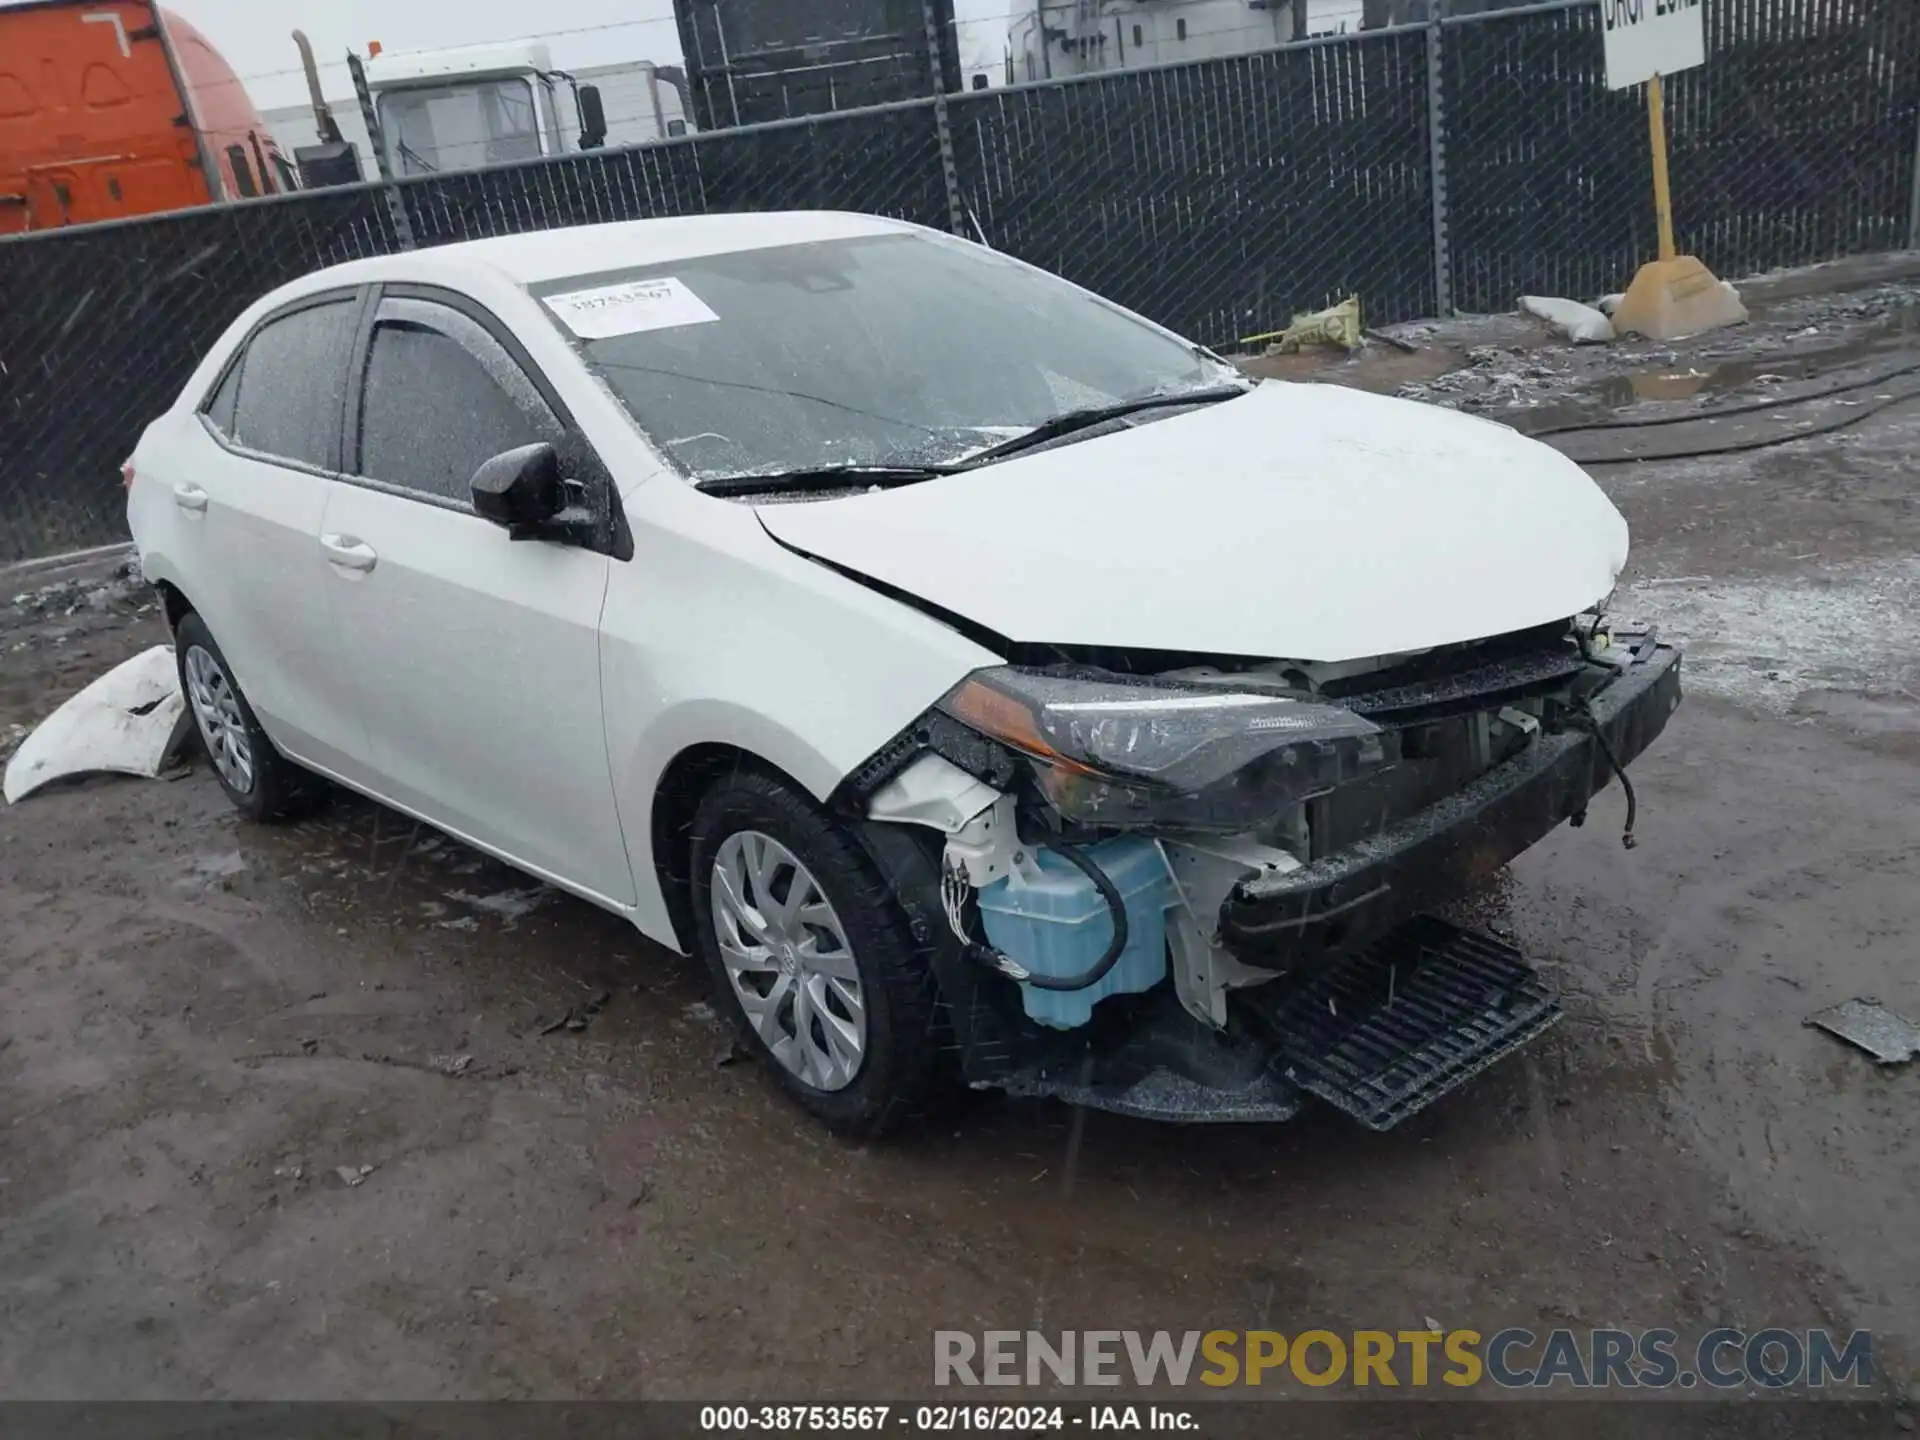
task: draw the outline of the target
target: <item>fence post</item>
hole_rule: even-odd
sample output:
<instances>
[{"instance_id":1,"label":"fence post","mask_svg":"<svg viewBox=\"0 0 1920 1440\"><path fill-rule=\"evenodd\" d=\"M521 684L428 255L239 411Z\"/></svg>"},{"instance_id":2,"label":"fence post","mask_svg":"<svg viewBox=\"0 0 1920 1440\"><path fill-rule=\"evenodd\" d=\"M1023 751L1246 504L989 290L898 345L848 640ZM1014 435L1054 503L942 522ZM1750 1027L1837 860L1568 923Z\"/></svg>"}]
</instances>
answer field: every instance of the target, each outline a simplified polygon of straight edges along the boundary
<instances>
[{"instance_id":1,"label":"fence post","mask_svg":"<svg viewBox=\"0 0 1920 1440\"><path fill-rule=\"evenodd\" d=\"M1437 312L1442 317L1452 316L1453 308L1448 200L1446 179L1443 56L1443 22L1448 0L1431 0L1426 31L1426 52L1430 179Z\"/></svg>"},{"instance_id":2,"label":"fence post","mask_svg":"<svg viewBox=\"0 0 1920 1440\"><path fill-rule=\"evenodd\" d=\"M373 102L363 63L358 54L349 51L347 61L385 197L397 236L403 249L410 250L417 248L409 215L394 176L382 133L380 120Z\"/></svg>"},{"instance_id":3,"label":"fence post","mask_svg":"<svg viewBox=\"0 0 1920 1440\"><path fill-rule=\"evenodd\" d=\"M923 17L938 139L951 231L957 235L965 235L965 215L957 174L957 166L944 79L940 39L933 0L922 0Z\"/></svg>"},{"instance_id":4,"label":"fence post","mask_svg":"<svg viewBox=\"0 0 1920 1440\"><path fill-rule=\"evenodd\" d=\"M1907 248L1920 251L1920 124L1916 124L1913 172L1907 235Z\"/></svg>"}]
</instances>

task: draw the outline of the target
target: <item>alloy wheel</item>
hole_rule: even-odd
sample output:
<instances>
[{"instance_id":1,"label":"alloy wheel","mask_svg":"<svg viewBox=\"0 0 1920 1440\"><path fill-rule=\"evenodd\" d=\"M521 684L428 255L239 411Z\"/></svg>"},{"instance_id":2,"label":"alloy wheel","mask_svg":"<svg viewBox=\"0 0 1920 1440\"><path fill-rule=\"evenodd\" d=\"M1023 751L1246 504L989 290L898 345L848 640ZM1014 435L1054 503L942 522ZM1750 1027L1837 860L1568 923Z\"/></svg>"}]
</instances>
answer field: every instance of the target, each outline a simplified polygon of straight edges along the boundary
<instances>
[{"instance_id":1,"label":"alloy wheel","mask_svg":"<svg viewBox=\"0 0 1920 1440\"><path fill-rule=\"evenodd\" d=\"M713 922L724 969L748 1021L779 1063L805 1084L826 1092L842 1089L855 1079L865 1054L867 1031L864 995L855 960L842 923L810 870L780 842L756 830L732 833L716 851L710 876Z\"/></svg>"},{"instance_id":2,"label":"alloy wheel","mask_svg":"<svg viewBox=\"0 0 1920 1440\"><path fill-rule=\"evenodd\" d=\"M234 687L218 661L206 650L196 645L187 651L185 662L189 697L204 743L221 777L238 793L250 793L256 775L248 729Z\"/></svg>"}]
</instances>

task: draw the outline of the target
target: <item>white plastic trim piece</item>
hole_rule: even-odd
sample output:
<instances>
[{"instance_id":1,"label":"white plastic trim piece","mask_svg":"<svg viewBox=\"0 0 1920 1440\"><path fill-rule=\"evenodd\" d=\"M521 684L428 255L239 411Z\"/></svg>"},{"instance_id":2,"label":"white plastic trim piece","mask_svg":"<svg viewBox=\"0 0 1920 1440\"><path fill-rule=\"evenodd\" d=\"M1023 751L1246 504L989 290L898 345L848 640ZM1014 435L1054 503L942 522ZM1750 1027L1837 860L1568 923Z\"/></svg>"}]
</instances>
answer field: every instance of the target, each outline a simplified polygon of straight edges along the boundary
<instances>
[{"instance_id":1,"label":"white plastic trim piece","mask_svg":"<svg viewBox=\"0 0 1920 1440\"><path fill-rule=\"evenodd\" d=\"M150 778L156 776L187 733L191 720L179 685L174 651L159 645L113 669L64 704L27 737L5 768L4 797L11 804L55 781L95 773L121 773Z\"/></svg>"},{"instance_id":2,"label":"white plastic trim piece","mask_svg":"<svg viewBox=\"0 0 1920 1440\"><path fill-rule=\"evenodd\" d=\"M868 818L879 821L924 825L952 836L1001 799L1001 793L941 756L925 754L876 792L869 803Z\"/></svg>"},{"instance_id":3,"label":"white plastic trim piece","mask_svg":"<svg viewBox=\"0 0 1920 1440\"><path fill-rule=\"evenodd\" d=\"M1037 871L1037 866L1018 838L1015 801L1012 796L1000 795L991 806L949 837L943 858L946 869L960 869L974 889L982 889L1005 877L1014 876L1029 880Z\"/></svg>"}]
</instances>

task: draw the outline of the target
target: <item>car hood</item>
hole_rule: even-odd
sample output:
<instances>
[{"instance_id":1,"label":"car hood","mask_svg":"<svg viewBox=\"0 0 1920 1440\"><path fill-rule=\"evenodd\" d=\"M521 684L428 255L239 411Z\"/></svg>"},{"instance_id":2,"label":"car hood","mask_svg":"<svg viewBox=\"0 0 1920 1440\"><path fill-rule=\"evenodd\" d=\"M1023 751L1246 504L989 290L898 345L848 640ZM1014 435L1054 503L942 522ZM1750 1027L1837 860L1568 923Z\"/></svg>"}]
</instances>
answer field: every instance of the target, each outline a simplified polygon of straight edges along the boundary
<instances>
[{"instance_id":1,"label":"car hood","mask_svg":"<svg viewBox=\"0 0 1920 1440\"><path fill-rule=\"evenodd\" d=\"M1561 619L1590 607L1609 592L1627 557L1627 526L1612 504L1574 462L1504 426L1456 412L1331 385L1267 382L1245 396L1126 430L919 484L847 498L760 506L760 523L784 545L962 617L1010 641L1141 648L1320 661L1350 660L1475 640Z\"/></svg>"}]
</instances>

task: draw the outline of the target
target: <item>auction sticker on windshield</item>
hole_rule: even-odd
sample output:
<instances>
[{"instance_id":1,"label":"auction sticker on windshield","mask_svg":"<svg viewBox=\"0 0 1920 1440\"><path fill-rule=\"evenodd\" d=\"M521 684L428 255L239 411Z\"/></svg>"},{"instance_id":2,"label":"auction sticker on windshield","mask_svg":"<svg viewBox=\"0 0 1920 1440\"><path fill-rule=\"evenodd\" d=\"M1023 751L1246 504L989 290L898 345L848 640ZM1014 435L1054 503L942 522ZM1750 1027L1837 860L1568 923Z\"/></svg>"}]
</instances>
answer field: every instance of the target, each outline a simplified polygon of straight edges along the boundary
<instances>
[{"instance_id":1,"label":"auction sticker on windshield","mask_svg":"<svg viewBox=\"0 0 1920 1440\"><path fill-rule=\"evenodd\" d=\"M629 282L548 296L543 301L580 339L597 340L655 330L681 327L718 321L718 315L677 278L667 277Z\"/></svg>"}]
</instances>

